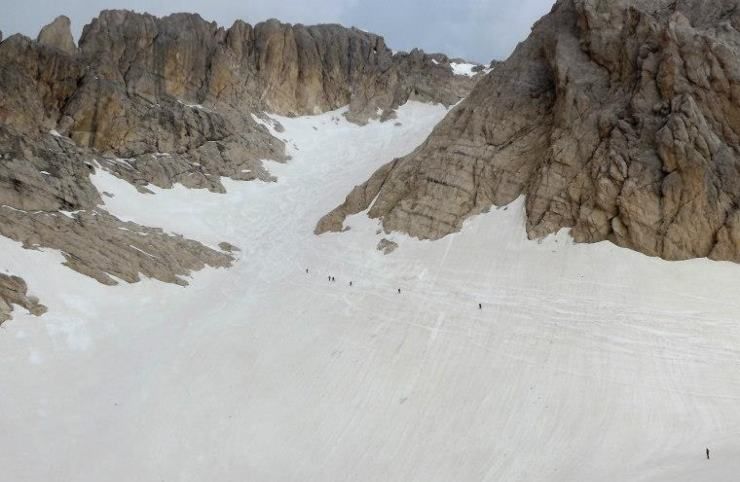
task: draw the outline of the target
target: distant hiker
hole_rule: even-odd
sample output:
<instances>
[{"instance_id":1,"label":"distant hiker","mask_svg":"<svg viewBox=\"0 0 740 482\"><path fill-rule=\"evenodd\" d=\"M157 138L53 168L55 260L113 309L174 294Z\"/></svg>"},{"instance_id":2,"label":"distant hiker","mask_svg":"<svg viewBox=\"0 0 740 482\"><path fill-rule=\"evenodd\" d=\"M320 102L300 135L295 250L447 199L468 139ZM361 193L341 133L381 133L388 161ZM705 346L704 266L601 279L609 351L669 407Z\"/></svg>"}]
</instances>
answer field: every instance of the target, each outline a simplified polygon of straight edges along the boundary
<instances>
[{"instance_id":1,"label":"distant hiker","mask_svg":"<svg viewBox=\"0 0 740 482\"><path fill-rule=\"evenodd\" d=\"M349 283L350 288L351 287L353 286L353 282L351 280Z\"/></svg>"},{"instance_id":2,"label":"distant hiker","mask_svg":"<svg viewBox=\"0 0 740 482\"><path fill-rule=\"evenodd\" d=\"M479 310L482 310L482 305L480 302L479 304L478 307L479 305Z\"/></svg>"},{"instance_id":3,"label":"distant hiker","mask_svg":"<svg viewBox=\"0 0 740 482\"><path fill-rule=\"evenodd\" d=\"M332 279L331 276L328 276L328 280L330 283Z\"/></svg>"},{"instance_id":4,"label":"distant hiker","mask_svg":"<svg viewBox=\"0 0 740 482\"><path fill-rule=\"evenodd\" d=\"M706 449L706 454L707 460L710 460L710 451L707 447Z\"/></svg>"},{"instance_id":5,"label":"distant hiker","mask_svg":"<svg viewBox=\"0 0 740 482\"><path fill-rule=\"evenodd\" d=\"M306 273L307 275L309 273L309 269L307 267L305 271Z\"/></svg>"},{"instance_id":6,"label":"distant hiker","mask_svg":"<svg viewBox=\"0 0 740 482\"><path fill-rule=\"evenodd\" d=\"M402 289L398 288L398 294L401 294L401 290Z\"/></svg>"}]
</instances>

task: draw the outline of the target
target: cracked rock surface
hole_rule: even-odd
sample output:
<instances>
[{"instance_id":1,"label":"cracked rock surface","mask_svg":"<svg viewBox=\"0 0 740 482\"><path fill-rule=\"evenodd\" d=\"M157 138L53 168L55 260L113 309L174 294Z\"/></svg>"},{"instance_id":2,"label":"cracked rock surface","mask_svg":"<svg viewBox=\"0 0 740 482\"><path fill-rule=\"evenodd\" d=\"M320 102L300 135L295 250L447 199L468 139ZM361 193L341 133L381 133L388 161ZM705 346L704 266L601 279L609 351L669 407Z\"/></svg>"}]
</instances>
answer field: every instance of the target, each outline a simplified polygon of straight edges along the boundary
<instances>
[{"instance_id":1,"label":"cracked rock surface","mask_svg":"<svg viewBox=\"0 0 740 482\"><path fill-rule=\"evenodd\" d=\"M38 316L43 314L47 311L46 307L42 305L36 297L28 295L28 288L24 280L16 276L8 275L0 273L0 325L11 318L11 314L14 305L20 306L26 309L32 314Z\"/></svg>"},{"instance_id":2,"label":"cracked rock surface","mask_svg":"<svg viewBox=\"0 0 740 482\"><path fill-rule=\"evenodd\" d=\"M273 20L253 26L239 21L227 30L194 14L175 14L162 18L122 10L101 12L83 31L79 44L75 46L68 17L60 16L42 30L35 41L18 34L0 40L0 234L20 242L28 249L44 247L60 250L68 267L106 284L137 281L143 276L181 285L191 272L207 267L227 267L234 261L237 247L221 243L221 251L161 230L121 221L103 210L101 196L89 178L96 169L105 169L147 193L147 185L169 188L176 184L223 193L222 179L276 181L261 163L264 159L287 161L284 143L270 132L280 132L280 127L265 117L264 112L292 116L318 113L348 105L347 118L361 124L371 119L393 119L395 108L411 99L452 105L468 94L481 75L472 78L454 74L450 59L441 54L428 55L418 50L393 54L380 36L335 25L306 26L284 24ZM20 278L7 278L0 293L0 320L9 318L11 303L26 307L36 314L42 311L25 296L26 289Z\"/></svg>"},{"instance_id":3,"label":"cracked rock surface","mask_svg":"<svg viewBox=\"0 0 740 482\"><path fill-rule=\"evenodd\" d=\"M399 230L420 238L437 239L460 229L467 218L525 195L529 237L540 238L564 228L570 228L576 242L610 241L627 248L671 260L707 257L740 263L740 13L736 1L660 0L560 0L509 58L477 84L470 96L454 109L418 150L379 169L368 181L351 192L344 203L318 222L317 233L340 230L345 217L369 208L370 217L381 218L386 230Z\"/></svg>"}]
</instances>

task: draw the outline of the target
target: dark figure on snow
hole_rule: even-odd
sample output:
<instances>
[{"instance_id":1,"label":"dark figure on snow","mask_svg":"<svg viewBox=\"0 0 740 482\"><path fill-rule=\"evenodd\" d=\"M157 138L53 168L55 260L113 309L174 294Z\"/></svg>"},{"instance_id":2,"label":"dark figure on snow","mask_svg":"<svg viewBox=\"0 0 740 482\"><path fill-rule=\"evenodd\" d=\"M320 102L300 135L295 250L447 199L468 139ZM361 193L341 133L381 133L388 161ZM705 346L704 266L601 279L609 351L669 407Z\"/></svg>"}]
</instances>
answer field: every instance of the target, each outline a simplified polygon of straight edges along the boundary
<instances>
[{"instance_id":1,"label":"dark figure on snow","mask_svg":"<svg viewBox=\"0 0 740 482\"><path fill-rule=\"evenodd\" d=\"M332 282L330 281L332 280L331 276L328 276L328 281Z\"/></svg>"},{"instance_id":2,"label":"dark figure on snow","mask_svg":"<svg viewBox=\"0 0 740 482\"><path fill-rule=\"evenodd\" d=\"M710 451L707 447L706 450L706 455L708 461L710 458Z\"/></svg>"},{"instance_id":3,"label":"dark figure on snow","mask_svg":"<svg viewBox=\"0 0 740 482\"><path fill-rule=\"evenodd\" d=\"M309 270L307 267L305 271L306 271L306 274L310 273L309 272Z\"/></svg>"},{"instance_id":4,"label":"dark figure on snow","mask_svg":"<svg viewBox=\"0 0 740 482\"><path fill-rule=\"evenodd\" d=\"M479 310L482 310L482 305L483 304L479 303Z\"/></svg>"},{"instance_id":5,"label":"dark figure on snow","mask_svg":"<svg viewBox=\"0 0 740 482\"><path fill-rule=\"evenodd\" d=\"M398 294L401 294L401 290L402 289L398 288Z\"/></svg>"},{"instance_id":6,"label":"dark figure on snow","mask_svg":"<svg viewBox=\"0 0 740 482\"><path fill-rule=\"evenodd\" d=\"M351 287L353 286L353 282L351 280L349 283L350 288Z\"/></svg>"}]
</instances>

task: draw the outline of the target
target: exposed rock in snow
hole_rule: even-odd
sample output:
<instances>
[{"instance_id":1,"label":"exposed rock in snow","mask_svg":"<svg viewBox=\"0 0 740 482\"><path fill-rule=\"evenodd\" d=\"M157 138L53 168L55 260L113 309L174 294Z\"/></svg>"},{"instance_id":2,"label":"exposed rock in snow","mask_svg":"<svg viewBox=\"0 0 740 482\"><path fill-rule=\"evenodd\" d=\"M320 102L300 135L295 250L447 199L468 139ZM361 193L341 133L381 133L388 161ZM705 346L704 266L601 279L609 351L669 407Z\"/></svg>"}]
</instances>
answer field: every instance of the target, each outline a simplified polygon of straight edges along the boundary
<instances>
[{"instance_id":1,"label":"exposed rock in snow","mask_svg":"<svg viewBox=\"0 0 740 482\"><path fill-rule=\"evenodd\" d=\"M124 222L102 210L80 211L74 213L37 211L27 212L0 206L0 235L20 242L27 248L47 247L61 251L65 259L65 265L104 284L111 285L117 284L116 279L131 283L139 281L142 276L180 285L187 285L186 277L192 272L207 267L229 267L234 259L229 255L207 247L200 243L175 235L168 234L157 228L150 228Z\"/></svg>"},{"instance_id":2,"label":"exposed rock in snow","mask_svg":"<svg viewBox=\"0 0 740 482\"><path fill-rule=\"evenodd\" d=\"M399 245L395 242L384 238L379 241L377 246L377 250L382 252L387 255L393 252Z\"/></svg>"},{"instance_id":3,"label":"exposed rock in snow","mask_svg":"<svg viewBox=\"0 0 740 482\"><path fill-rule=\"evenodd\" d=\"M13 305L17 305L27 309L32 315L39 316L43 314L48 310L42 305L36 297L27 295L28 288L24 280L16 276L10 276L0 272L0 325L11 318L11 313L13 310Z\"/></svg>"},{"instance_id":4,"label":"exposed rock in snow","mask_svg":"<svg viewBox=\"0 0 740 482\"><path fill-rule=\"evenodd\" d=\"M421 238L435 239L459 230L464 220L493 206L508 204L523 194L527 195L528 234L537 239L567 227L578 242L611 241L619 245L672 260L702 257L740 262L740 110L736 101L740 84L740 35L734 27L740 20L736 2L728 0L714 2L623 0L608 3L588 0L561 0L534 28L529 39L519 45L511 58L496 67L413 154L382 167L369 181L352 192L345 203L318 224L318 232L341 229L342 217L370 208L369 216L381 218L386 229L403 231Z\"/></svg>"},{"instance_id":5,"label":"exposed rock in snow","mask_svg":"<svg viewBox=\"0 0 740 482\"><path fill-rule=\"evenodd\" d=\"M740 472L740 387L738 266L701 260L669 263L604 243L575 245L565 232L536 243L526 241L524 199L467 220L461 232L431 243L399 234L385 236L376 221L362 215L349 217L350 232L313 236L315 220L341 200L343 188L363 182L378 166L379 155L392 159L414 151L446 113L441 106L411 103L398 110L401 126L373 121L362 127L348 123L340 111L307 118L278 118L291 142L289 164L270 164L278 183L224 181L227 194L176 187L142 195L126 182L98 168L92 179L98 190L112 193L104 207L118 218L158 226L213 246L224 239L243 248L243 259L228 270L207 269L193 274L187 289L151 280L109 287L59 265L62 255L55 250L27 250L0 236L0 271L21 275L50 312L38 320L19 308L0 331L0 388L0 425L0 462L3 481L119 482L173 480L184 482L285 480L375 482L379 481L734 482ZM402 246L388 257L375 248L383 236ZM704 457L705 446L712 450L711 462Z\"/></svg>"},{"instance_id":6,"label":"exposed rock in snow","mask_svg":"<svg viewBox=\"0 0 740 482\"><path fill-rule=\"evenodd\" d=\"M264 160L287 161L279 123L259 121L264 110L288 115L313 114L348 105L343 114L358 125L377 118L392 119L398 106L412 99L452 106L469 93L475 81L459 78L431 60L441 58L418 51L393 55L379 36L330 24L312 27L287 25L274 20L252 26L240 21L227 30L192 14L176 14L162 18L125 11L104 11L84 29L78 48L73 44L68 17L59 17L40 32L37 42L17 34L0 43L0 205L4 206L2 233L27 245L53 247L67 253L69 266L108 284L111 276L134 282L142 275L175 282L201 266L225 266L232 258L204 246L138 227L129 234L120 228L121 222L104 211L100 194L88 179L91 173L102 168L135 185L142 192L179 185L224 193L223 179L276 181L263 165Z\"/></svg>"}]
</instances>

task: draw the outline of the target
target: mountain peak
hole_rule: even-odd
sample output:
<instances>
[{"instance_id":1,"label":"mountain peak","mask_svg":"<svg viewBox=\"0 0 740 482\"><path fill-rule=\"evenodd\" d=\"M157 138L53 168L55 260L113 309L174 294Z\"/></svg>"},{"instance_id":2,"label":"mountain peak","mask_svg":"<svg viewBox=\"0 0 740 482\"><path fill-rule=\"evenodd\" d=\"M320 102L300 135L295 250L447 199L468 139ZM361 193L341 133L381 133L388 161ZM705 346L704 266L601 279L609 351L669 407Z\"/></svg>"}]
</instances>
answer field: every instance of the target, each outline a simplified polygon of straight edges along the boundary
<instances>
[{"instance_id":1,"label":"mountain peak","mask_svg":"<svg viewBox=\"0 0 740 482\"><path fill-rule=\"evenodd\" d=\"M38 43L50 47L56 48L68 54L74 54L76 50L75 43L71 31L71 21L67 16L61 15L54 19L51 23L42 28L37 38Z\"/></svg>"}]
</instances>

